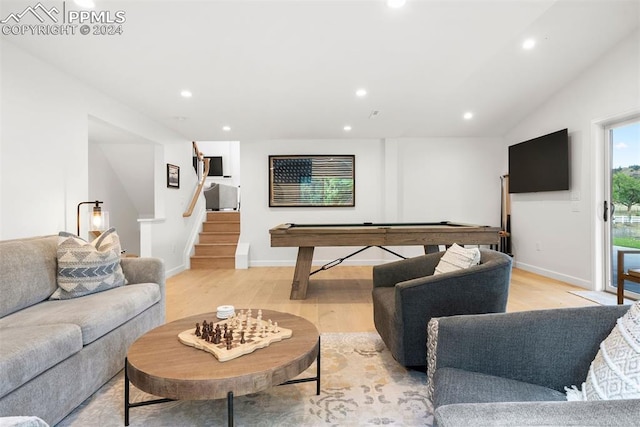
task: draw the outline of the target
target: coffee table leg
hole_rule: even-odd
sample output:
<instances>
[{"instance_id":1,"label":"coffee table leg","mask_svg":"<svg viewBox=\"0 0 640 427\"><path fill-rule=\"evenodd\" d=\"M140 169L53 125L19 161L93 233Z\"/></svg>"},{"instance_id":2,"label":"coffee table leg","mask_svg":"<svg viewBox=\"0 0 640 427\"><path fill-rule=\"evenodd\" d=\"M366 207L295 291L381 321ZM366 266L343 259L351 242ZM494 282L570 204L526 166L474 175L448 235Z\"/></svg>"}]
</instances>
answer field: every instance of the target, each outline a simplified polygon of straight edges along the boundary
<instances>
[{"instance_id":1,"label":"coffee table leg","mask_svg":"<svg viewBox=\"0 0 640 427\"><path fill-rule=\"evenodd\" d=\"M318 338L318 353L316 361L317 363L317 379L316 384L317 382L316 391L316 395L320 395L321 372L321 350L320 335Z\"/></svg>"},{"instance_id":2,"label":"coffee table leg","mask_svg":"<svg viewBox=\"0 0 640 427\"><path fill-rule=\"evenodd\" d=\"M130 407L129 400L129 395L130 391L129 386L129 381L127 371L127 360L125 357L124 376L124 422L125 426L129 426L129 411Z\"/></svg>"},{"instance_id":3,"label":"coffee table leg","mask_svg":"<svg viewBox=\"0 0 640 427\"><path fill-rule=\"evenodd\" d=\"M229 427L233 427L234 423L233 414L233 392L229 391L231 392L228 392L227 400L228 408L228 425Z\"/></svg>"}]
</instances>

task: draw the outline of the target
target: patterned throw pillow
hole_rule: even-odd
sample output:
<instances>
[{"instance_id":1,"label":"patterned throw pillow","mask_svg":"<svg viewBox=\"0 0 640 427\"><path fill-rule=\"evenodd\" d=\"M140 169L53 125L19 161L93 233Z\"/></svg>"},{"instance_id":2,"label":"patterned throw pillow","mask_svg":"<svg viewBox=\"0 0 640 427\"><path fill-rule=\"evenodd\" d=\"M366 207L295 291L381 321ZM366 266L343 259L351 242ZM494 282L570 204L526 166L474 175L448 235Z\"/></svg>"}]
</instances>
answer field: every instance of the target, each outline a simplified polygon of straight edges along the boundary
<instances>
[{"instance_id":1,"label":"patterned throw pillow","mask_svg":"<svg viewBox=\"0 0 640 427\"><path fill-rule=\"evenodd\" d=\"M114 228L110 228L90 243L72 234L64 232L59 233L57 250L58 270L57 278L58 288L49 299L69 299L94 293L121 286L125 284L125 279L120 265L121 253L119 238Z\"/></svg>"},{"instance_id":2,"label":"patterned throw pillow","mask_svg":"<svg viewBox=\"0 0 640 427\"><path fill-rule=\"evenodd\" d=\"M640 399L640 301L636 301L631 307L627 313L619 319L609 336L600 344L600 348L595 358L592 362L586 380L582 385L582 390L578 390L574 385L571 389L567 388L567 400L580 400L585 401L623 399Z\"/></svg>"},{"instance_id":3,"label":"patterned throw pillow","mask_svg":"<svg viewBox=\"0 0 640 427\"><path fill-rule=\"evenodd\" d=\"M478 248L472 248L468 249L460 246L454 243L451 247L450 246L441 258L435 270L434 275L452 272L479 264L481 255Z\"/></svg>"}]
</instances>

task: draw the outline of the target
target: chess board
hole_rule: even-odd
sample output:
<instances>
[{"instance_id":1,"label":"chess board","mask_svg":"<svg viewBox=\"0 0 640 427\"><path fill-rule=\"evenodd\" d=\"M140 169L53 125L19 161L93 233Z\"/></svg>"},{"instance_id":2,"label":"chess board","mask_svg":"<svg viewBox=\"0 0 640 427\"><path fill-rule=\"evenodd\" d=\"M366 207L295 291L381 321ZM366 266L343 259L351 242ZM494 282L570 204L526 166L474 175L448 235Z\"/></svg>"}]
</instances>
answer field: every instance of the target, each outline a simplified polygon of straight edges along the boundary
<instances>
[{"instance_id":1,"label":"chess board","mask_svg":"<svg viewBox=\"0 0 640 427\"><path fill-rule=\"evenodd\" d=\"M292 334L292 330L280 327L277 323L273 323L269 320L264 321L259 313L257 317L252 317L251 311L245 312L244 310L239 314L224 320L213 322L204 321L191 329L181 332L178 336L179 342L213 354L221 363L251 353L257 349L264 348L275 342L290 338ZM206 340L202 338L202 332L199 328L206 323L213 330L219 327L221 332L230 330L231 336L229 343L222 335L219 343L215 343L211 336ZM244 333L244 342L241 342Z\"/></svg>"}]
</instances>

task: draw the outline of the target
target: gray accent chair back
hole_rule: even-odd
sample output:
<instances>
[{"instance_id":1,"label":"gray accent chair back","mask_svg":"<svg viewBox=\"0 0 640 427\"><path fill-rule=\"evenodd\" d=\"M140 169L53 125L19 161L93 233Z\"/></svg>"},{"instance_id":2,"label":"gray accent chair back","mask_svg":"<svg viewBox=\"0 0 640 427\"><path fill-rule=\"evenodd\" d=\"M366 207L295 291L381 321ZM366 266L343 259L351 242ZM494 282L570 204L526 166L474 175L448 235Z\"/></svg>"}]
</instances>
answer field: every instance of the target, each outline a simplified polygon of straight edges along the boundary
<instances>
[{"instance_id":1,"label":"gray accent chair back","mask_svg":"<svg viewBox=\"0 0 640 427\"><path fill-rule=\"evenodd\" d=\"M488 249L480 249L481 261L479 265L466 269L434 276L435 268L444 252L433 253L373 267L373 309L375 327L395 359L404 366L411 367L426 366L427 323L433 317L469 314L498 313L505 313L511 276L512 260L508 255Z\"/></svg>"},{"instance_id":2,"label":"gray accent chair back","mask_svg":"<svg viewBox=\"0 0 640 427\"><path fill-rule=\"evenodd\" d=\"M431 395L437 426L445 427L488 425L495 426L640 426L640 399L601 400L597 401L567 401L565 387L580 387L587 377L591 364L599 350L601 342L607 338L619 319L629 310L629 306L616 305L550 309L498 314L447 317L431 320L429 327L429 360L428 391Z\"/></svg>"},{"instance_id":3,"label":"gray accent chair back","mask_svg":"<svg viewBox=\"0 0 640 427\"><path fill-rule=\"evenodd\" d=\"M217 211L217 210L230 209L237 210L238 206L238 187L222 184L214 183L209 187L203 191L206 201L206 209Z\"/></svg>"}]
</instances>

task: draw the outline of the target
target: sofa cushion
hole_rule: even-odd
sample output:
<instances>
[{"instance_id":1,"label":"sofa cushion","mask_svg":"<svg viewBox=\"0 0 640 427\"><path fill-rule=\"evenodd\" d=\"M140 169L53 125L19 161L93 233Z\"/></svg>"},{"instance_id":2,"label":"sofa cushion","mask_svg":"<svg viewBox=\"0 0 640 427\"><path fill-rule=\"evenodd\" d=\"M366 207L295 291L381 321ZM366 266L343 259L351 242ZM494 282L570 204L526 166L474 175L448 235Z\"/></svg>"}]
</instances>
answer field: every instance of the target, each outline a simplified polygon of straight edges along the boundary
<instances>
[{"instance_id":1,"label":"sofa cushion","mask_svg":"<svg viewBox=\"0 0 640 427\"><path fill-rule=\"evenodd\" d=\"M468 268L479 264L481 257L480 252L478 248L472 248L468 249L454 243L451 247L449 247L441 258L435 269L434 275L443 274Z\"/></svg>"},{"instance_id":2,"label":"sofa cushion","mask_svg":"<svg viewBox=\"0 0 640 427\"><path fill-rule=\"evenodd\" d=\"M58 240L57 253L58 268L57 273L58 289L51 295L50 299L68 299L99 292L124 285L125 278L120 265L121 255L121 248L118 236L114 228L110 228L90 243L72 234L60 231Z\"/></svg>"},{"instance_id":3,"label":"sofa cushion","mask_svg":"<svg viewBox=\"0 0 640 427\"><path fill-rule=\"evenodd\" d=\"M0 328L0 341L2 349L2 357L0 357L0 398L45 371L74 354L82 349L82 334L79 326L72 324L47 324Z\"/></svg>"},{"instance_id":4,"label":"sofa cushion","mask_svg":"<svg viewBox=\"0 0 640 427\"><path fill-rule=\"evenodd\" d=\"M0 318L46 299L56 290L56 254L57 236L51 236L14 240L0 241Z\"/></svg>"},{"instance_id":5,"label":"sofa cushion","mask_svg":"<svg viewBox=\"0 0 640 427\"><path fill-rule=\"evenodd\" d=\"M542 427L561 426L624 427L637 426L640 403L636 400L619 400L615 401L577 402L528 402L474 403L448 405L439 407L435 412L435 420L438 427L458 427L462 426L485 427L520 427L529 426Z\"/></svg>"},{"instance_id":6,"label":"sofa cushion","mask_svg":"<svg viewBox=\"0 0 640 427\"><path fill-rule=\"evenodd\" d=\"M599 350L590 366L586 380L582 385L582 390L578 390L575 386L571 389L567 389L567 400L599 400L622 399L640 399L640 300L632 305L626 314L619 319L611 332L601 344Z\"/></svg>"},{"instance_id":7,"label":"sofa cushion","mask_svg":"<svg viewBox=\"0 0 640 427\"><path fill-rule=\"evenodd\" d=\"M11 417L4 417L0 418L0 427L49 427L49 424L48 424L40 418L35 416L13 416Z\"/></svg>"},{"instance_id":8,"label":"sofa cushion","mask_svg":"<svg viewBox=\"0 0 640 427\"><path fill-rule=\"evenodd\" d=\"M154 283L144 283L119 287L107 291L67 300L56 300L46 301L12 314L0 320L0 328L11 326L26 326L61 323L71 323L79 326L82 331L82 343L87 345L141 313L161 299L161 293L159 285Z\"/></svg>"},{"instance_id":9,"label":"sofa cushion","mask_svg":"<svg viewBox=\"0 0 640 427\"><path fill-rule=\"evenodd\" d=\"M433 404L435 408L445 405L460 403L514 402L535 401L566 401L564 393L545 387L506 378L452 368L439 368L434 375L434 381Z\"/></svg>"}]
</instances>

